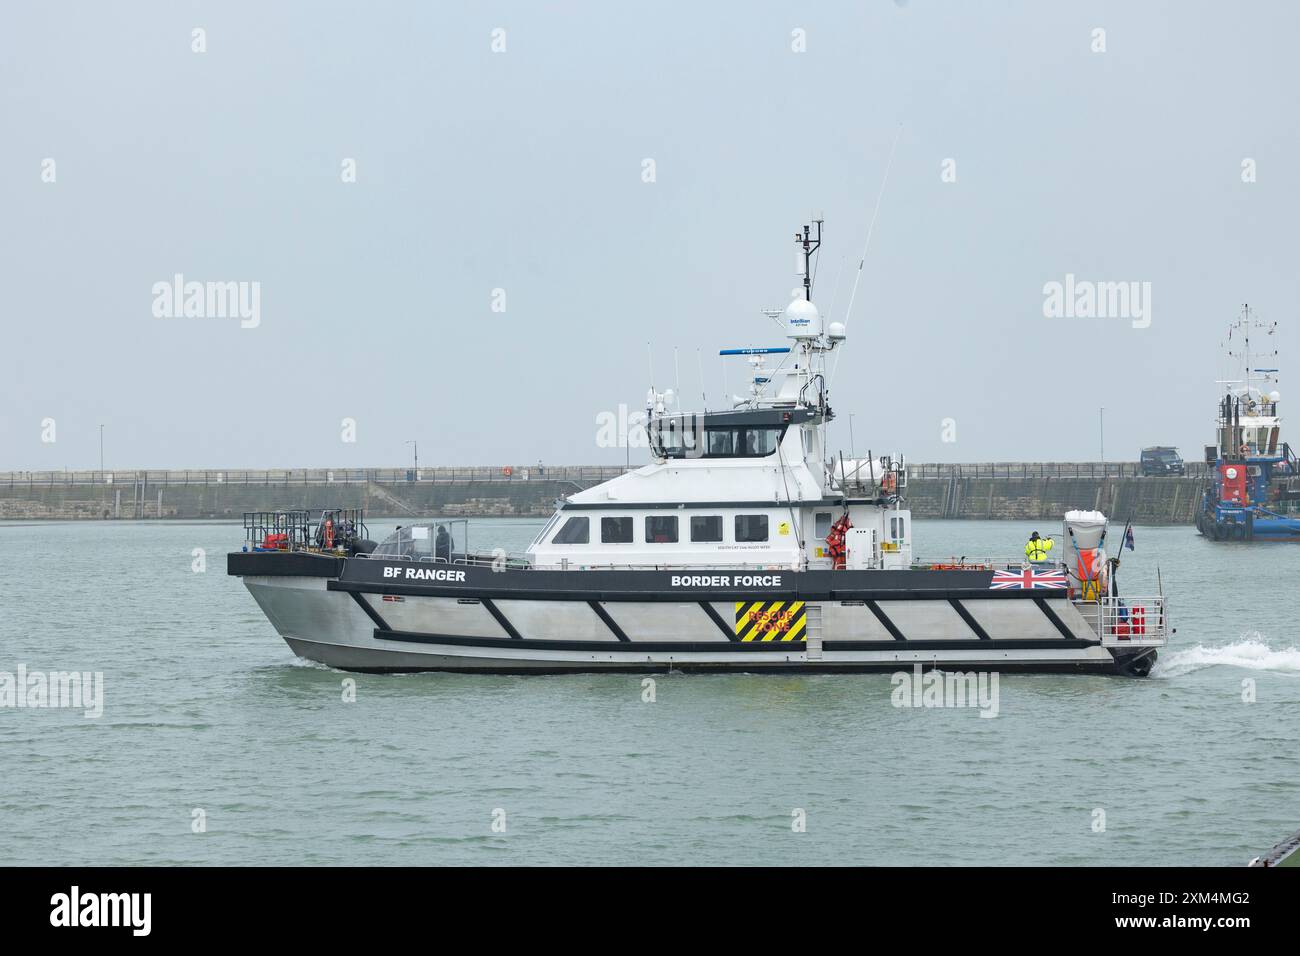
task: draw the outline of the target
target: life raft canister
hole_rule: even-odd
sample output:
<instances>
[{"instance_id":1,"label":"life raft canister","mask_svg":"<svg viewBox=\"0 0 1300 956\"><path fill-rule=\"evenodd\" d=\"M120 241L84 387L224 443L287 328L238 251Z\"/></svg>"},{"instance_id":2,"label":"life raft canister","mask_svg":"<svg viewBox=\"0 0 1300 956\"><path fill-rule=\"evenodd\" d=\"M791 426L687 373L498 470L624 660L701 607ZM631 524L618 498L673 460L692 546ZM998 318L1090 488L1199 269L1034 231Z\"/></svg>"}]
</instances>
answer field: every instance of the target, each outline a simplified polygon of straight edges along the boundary
<instances>
[{"instance_id":1,"label":"life raft canister","mask_svg":"<svg viewBox=\"0 0 1300 956\"><path fill-rule=\"evenodd\" d=\"M334 523L332 518L327 518L324 524L324 547L328 550L334 548Z\"/></svg>"}]
</instances>

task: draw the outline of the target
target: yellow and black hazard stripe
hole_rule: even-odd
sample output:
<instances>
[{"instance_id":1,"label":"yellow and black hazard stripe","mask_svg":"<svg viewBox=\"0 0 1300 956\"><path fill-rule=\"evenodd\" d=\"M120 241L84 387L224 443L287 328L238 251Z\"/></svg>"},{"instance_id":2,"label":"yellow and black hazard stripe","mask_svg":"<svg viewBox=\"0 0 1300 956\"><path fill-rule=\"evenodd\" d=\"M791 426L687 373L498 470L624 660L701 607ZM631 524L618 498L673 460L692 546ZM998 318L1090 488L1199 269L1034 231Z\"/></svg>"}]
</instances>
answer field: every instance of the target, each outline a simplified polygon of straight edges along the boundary
<instances>
[{"instance_id":1,"label":"yellow and black hazard stripe","mask_svg":"<svg viewBox=\"0 0 1300 956\"><path fill-rule=\"evenodd\" d=\"M805 640L806 612L805 601L737 601L735 605L735 635L738 640L744 642L788 642Z\"/></svg>"}]
</instances>

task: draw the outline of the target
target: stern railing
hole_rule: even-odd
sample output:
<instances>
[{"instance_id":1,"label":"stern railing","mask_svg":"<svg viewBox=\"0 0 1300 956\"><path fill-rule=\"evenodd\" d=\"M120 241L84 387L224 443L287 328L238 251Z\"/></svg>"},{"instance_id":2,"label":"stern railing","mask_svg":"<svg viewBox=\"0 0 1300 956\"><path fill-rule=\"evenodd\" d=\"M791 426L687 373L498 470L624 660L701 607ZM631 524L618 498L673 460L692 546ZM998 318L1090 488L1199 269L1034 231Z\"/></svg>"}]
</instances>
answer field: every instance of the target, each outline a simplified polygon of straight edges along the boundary
<instances>
[{"instance_id":1,"label":"stern railing","mask_svg":"<svg viewBox=\"0 0 1300 956\"><path fill-rule=\"evenodd\" d=\"M1105 647L1119 647L1165 646L1169 633L1166 600L1163 596L1126 596L1122 597L1104 597L1096 602L1076 602L1076 606L1093 627Z\"/></svg>"}]
</instances>

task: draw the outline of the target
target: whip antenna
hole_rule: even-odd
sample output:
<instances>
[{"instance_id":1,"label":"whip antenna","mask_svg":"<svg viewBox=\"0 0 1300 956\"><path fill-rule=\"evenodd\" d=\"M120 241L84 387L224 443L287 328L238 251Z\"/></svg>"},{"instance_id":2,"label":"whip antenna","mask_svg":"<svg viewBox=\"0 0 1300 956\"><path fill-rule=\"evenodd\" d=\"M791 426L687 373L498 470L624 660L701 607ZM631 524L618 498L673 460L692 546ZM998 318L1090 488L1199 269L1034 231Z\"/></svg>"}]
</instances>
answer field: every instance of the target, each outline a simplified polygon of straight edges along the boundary
<instances>
[{"instance_id":1,"label":"whip antenna","mask_svg":"<svg viewBox=\"0 0 1300 956\"><path fill-rule=\"evenodd\" d=\"M843 321L847 330L847 325L851 315L858 288L863 272L865 260L887 184L895 153L903 128L900 123L889 154L886 166L869 225L864 246ZM843 348L837 352L834 365L831 372L830 381L833 381L838 365Z\"/></svg>"}]
</instances>

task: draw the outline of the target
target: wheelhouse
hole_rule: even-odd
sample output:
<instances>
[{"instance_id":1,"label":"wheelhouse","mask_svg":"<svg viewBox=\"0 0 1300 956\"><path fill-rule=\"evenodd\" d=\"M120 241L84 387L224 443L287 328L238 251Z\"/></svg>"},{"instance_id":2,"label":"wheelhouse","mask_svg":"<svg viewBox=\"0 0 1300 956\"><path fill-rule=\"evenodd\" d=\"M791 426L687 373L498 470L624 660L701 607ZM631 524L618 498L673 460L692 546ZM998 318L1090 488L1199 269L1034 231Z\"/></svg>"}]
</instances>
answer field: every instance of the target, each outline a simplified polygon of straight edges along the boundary
<instances>
[{"instance_id":1,"label":"wheelhouse","mask_svg":"<svg viewBox=\"0 0 1300 956\"><path fill-rule=\"evenodd\" d=\"M650 447L655 457L667 459L704 458L709 459L764 458L775 454L789 426L814 422L818 415L814 410L806 408L774 408L655 417L648 429Z\"/></svg>"}]
</instances>

